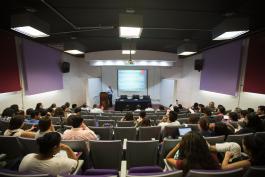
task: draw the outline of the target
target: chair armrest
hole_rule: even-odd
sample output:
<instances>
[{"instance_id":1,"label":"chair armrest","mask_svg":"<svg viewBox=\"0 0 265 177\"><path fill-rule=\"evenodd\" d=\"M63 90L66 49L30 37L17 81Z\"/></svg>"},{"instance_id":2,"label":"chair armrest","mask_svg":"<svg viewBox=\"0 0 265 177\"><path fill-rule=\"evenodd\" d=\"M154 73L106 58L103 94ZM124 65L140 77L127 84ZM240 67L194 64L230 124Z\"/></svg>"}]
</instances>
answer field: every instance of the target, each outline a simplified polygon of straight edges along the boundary
<instances>
[{"instance_id":1,"label":"chair armrest","mask_svg":"<svg viewBox=\"0 0 265 177\"><path fill-rule=\"evenodd\" d=\"M176 170L176 168L171 166L171 165L168 164L166 159L163 159L164 163L165 163L165 167L166 171L172 171Z\"/></svg>"},{"instance_id":2,"label":"chair armrest","mask_svg":"<svg viewBox=\"0 0 265 177\"><path fill-rule=\"evenodd\" d=\"M0 154L0 161L3 161L6 157L8 155L4 154Z\"/></svg>"},{"instance_id":3,"label":"chair armrest","mask_svg":"<svg viewBox=\"0 0 265 177\"><path fill-rule=\"evenodd\" d=\"M120 175L121 177L125 177L127 174L127 161L123 160L121 163L121 168Z\"/></svg>"},{"instance_id":4,"label":"chair armrest","mask_svg":"<svg viewBox=\"0 0 265 177\"><path fill-rule=\"evenodd\" d=\"M78 164L76 169L75 170L72 174L75 175L77 175L81 170L82 165L84 164L84 160L78 160Z\"/></svg>"}]
</instances>

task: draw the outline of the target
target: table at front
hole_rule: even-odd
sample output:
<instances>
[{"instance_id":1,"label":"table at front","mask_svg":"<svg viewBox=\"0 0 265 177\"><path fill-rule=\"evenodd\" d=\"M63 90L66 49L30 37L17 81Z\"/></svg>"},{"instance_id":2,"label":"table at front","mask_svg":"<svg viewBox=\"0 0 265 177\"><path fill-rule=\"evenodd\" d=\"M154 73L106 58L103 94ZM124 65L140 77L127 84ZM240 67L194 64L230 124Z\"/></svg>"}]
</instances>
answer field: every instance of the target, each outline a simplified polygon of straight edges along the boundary
<instances>
[{"instance_id":1,"label":"table at front","mask_svg":"<svg viewBox=\"0 0 265 177\"><path fill-rule=\"evenodd\" d=\"M126 105L129 105L130 110L134 111L135 110L137 105L140 105L142 110L143 109L144 109L148 107L151 103L151 99L146 100L140 99L116 99L115 104L115 111L123 111L126 107Z\"/></svg>"}]
</instances>

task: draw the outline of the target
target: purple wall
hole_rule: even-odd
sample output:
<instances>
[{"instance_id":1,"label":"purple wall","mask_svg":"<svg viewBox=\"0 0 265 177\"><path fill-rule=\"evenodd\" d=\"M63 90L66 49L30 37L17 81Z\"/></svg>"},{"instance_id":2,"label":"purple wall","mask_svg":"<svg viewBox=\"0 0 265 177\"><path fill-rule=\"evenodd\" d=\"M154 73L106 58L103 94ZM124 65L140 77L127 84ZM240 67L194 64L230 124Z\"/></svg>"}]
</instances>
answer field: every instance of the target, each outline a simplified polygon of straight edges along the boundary
<instances>
[{"instance_id":1,"label":"purple wall","mask_svg":"<svg viewBox=\"0 0 265 177\"><path fill-rule=\"evenodd\" d=\"M203 90L226 94L235 96L237 91L241 65L241 51L242 41L240 40L225 45L208 50L203 53L204 63L203 69L201 75L200 90Z\"/></svg>"},{"instance_id":2,"label":"purple wall","mask_svg":"<svg viewBox=\"0 0 265 177\"><path fill-rule=\"evenodd\" d=\"M63 89L63 76L60 70L61 52L43 45L27 40L23 40L22 46L23 56L24 78L26 95L38 94L39 93L56 90Z\"/></svg>"}]
</instances>

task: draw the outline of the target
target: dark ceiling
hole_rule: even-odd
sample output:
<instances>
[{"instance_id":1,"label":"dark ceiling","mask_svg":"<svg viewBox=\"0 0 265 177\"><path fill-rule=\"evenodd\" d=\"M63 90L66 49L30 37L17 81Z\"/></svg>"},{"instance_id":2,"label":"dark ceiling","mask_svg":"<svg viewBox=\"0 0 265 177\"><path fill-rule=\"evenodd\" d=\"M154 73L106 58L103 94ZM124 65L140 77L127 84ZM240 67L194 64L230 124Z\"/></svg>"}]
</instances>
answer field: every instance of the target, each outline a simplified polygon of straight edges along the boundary
<instances>
[{"instance_id":1,"label":"dark ceiling","mask_svg":"<svg viewBox=\"0 0 265 177\"><path fill-rule=\"evenodd\" d=\"M200 51L223 42L221 41L217 42L212 40L212 29L225 18L230 17L249 17L250 21L250 31L247 35L264 29L265 25L265 0L1 0L1 21L0 28L6 30L10 30L10 15L23 12L29 12L34 14L41 19L49 23L51 28L50 37L34 39L39 42L53 46L61 49L65 41L78 41L86 46L86 52L109 50L120 50L122 41L119 37L118 28L119 23L118 18L120 13L126 13L126 11L133 11L137 14L143 15L143 31L140 39L134 39L137 50L151 50L177 53L177 47L185 41L189 41L197 44Z\"/></svg>"}]
</instances>

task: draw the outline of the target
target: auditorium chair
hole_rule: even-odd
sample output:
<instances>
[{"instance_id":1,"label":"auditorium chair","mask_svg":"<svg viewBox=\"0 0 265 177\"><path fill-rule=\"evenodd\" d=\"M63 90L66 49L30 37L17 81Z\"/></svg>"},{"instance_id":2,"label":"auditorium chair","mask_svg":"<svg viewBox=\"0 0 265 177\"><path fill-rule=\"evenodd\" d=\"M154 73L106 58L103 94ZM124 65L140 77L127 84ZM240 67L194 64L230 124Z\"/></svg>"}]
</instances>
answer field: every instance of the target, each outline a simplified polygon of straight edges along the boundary
<instances>
[{"instance_id":1,"label":"auditorium chair","mask_svg":"<svg viewBox=\"0 0 265 177\"><path fill-rule=\"evenodd\" d=\"M0 120L0 132L1 130L4 134L5 130L7 130L9 125L9 121Z\"/></svg>"},{"instance_id":2,"label":"auditorium chair","mask_svg":"<svg viewBox=\"0 0 265 177\"><path fill-rule=\"evenodd\" d=\"M39 147L37 143L36 139L29 138L19 137L18 136L18 140L21 145L23 154L26 155L32 153L38 153L39 149Z\"/></svg>"},{"instance_id":3,"label":"auditorium chair","mask_svg":"<svg viewBox=\"0 0 265 177\"><path fill-rule=\"evenodd\" d=\"M126 159L127 169L129 169L133 167L148 166L155 166L157 163L158 148L159 142L158 140L152 140L148 141L127 141Z\"/></svg>"},{"instance_id":4,"label":"auditorium chair","mask_svg":"<svg viewBox=\"0 0 265 177\"><path fill-rule=\"evenodd\" d=\"M82 152L82 153L80 158L83 159L84 159L89 155L89 151L87 142L83 140L62 140L61 143L64 144L68 145L74 152Z\"/></svg>"},{"instance_id":5,"label":"auditorium chair","mask_svg":"<svg viewBox=\"0 0 265 177\"><path fill-rule=\"evenodd\" d=\"M117 170L119 171L121 167L122 155L123 152L122 147L122 141L120 140L103 141L99 140L100 141L91 141L89 142L90 148L90 153L92 162L95 169L112 169Z\"/></svg>"},{"instance_id":6,"label":"auditorium chair","mask_svg":"<svg viewBox=\"0 0 265 177\"><path fill-rule=\"evenodd\" d=\"M101 127L115 127L115 121L113 120L98 120L98 126Z\"/></svg>"},{"instance_id":7,"label":"auditorium chair","mask_svg":"<svg viewBox=\"0 0 265 177\"><path fill-rule=\"evenodd\" d=\"M181 170L177 170L179 171L169 171L163 172L147 173L131 173L127 174L127 177L183 177L183 171Z\"/></svg>"},{"instance_id":8,"label":"auditorium chair","mask_svg":"<svg viewBox=\"0 0 265 177\"><path fill-rule=\"evenodd\" d=\"M221 136L205 137L203 138L211 145L215 145L217 143L224 143L225 135L221 135Z\"/></svg>"},{"instance_id":9,"label":"auditorium chair","mask_svg":"<svg viewBox=\"0 0 265 177\"><path fill-rule=\"evenodd\" d=\"M150 140L154 138L154 139L159 140L160 138L161 127L159 126L155 126L151 127L139 127L139 140Z\"/></svg>"},{"instance_id":10,"label":"auditorium chair","mask_svg":"<svg viewBox=\"0 0 265 177\"><path fill-rule=\"evenodd\" d=\"M227 170L190 170L187 175L186 177L242 177L244 173L243 168L237 168L239 169Z\"/></svg>"},{"instance_id":11,"label":"auditorium chair","mask_svg":"<svg viewBox=\"0 0 265 177\"><path fill-rule=\"evenodd\" d=\"M169 152L182 140L180 139L170 139L164 138L162 145L161 150L159 154L159 158L161 166L163 166L166 164L163 164L164 160Z\"/></svg>"},{"instance_id":12,"label":"auditorium chair","mask_svg":"<svg viewBox=\"0 0 265 177\"><path fill-rule=\"evenodd\" d=\"M113 132L113 131L112 127L88 127L93 131L94 131L97 136L98 136L100 140L112 140Z\"/></svg>"},{"instance_id":13,"label":"auditorium chair","mask_svg":"<svg viewBox=\"0 0 265 177\"><path fill-rule=\"evenodd\" d=\"M6 159L15 159L15 158L23 156L22 149L20 143L18 141L17 137L11 136L0 136L0 143L1 141L0 150L1 154L6 154Z\"/></svg>"},{"instance_id":14,"label":"auditorium chair","mask_svg":"<svg viewBox=\"0 0 265 177\"><path fill-rule=\"evenodd\" d=\"M117 123L117 127L134 127L135 125L134 121L118 121Z\"/></svg>"},{"instance_id":15,"label":"auditorium chair","mask_svg":"<svg viewBox=\"0 0 265 177\"><path fill-rule=\"evenodd\" d=\"M60 125L61 123L61 118L59 117L50 117L51 121L53 125Z\"/></svg>"},{"instance_id":16,"label":"auditorium chair","mask_svg":"<svg viewBox=\"0 0 265 177\"><path fill-rule=\"evenodd\" d=\"M95 119L85 119L83 120L86 126L96 126L96 122Z\"/></svg>"},{"instance_id":17,"label":"auditorium chair","mask_svg":"<svg viewBox=\"0 0 265 177\"><path fill-rule=\"evenodd\" d=\"M162 138L164 138L175 139L179 137L179 133L178 126L173 126L167 125L169 126L165 126L163 131L162 134Z\"/></svg>"},{"instance_id":18,"label":"auditorium chair","mask_svg":"<svg viewBox=\"0 0 265 177\"><path fill-rule=\"evenodd\" d=\"M125 140L123 139L132 140L136 140L136 128L134 127L114 127L114 139L117 140Z\"/></svg>"},{"instance_id":19,"label":"auditorium chair","mask_svg":"<svg viewBox=\"0 0 265 177\"><path fill-rule=\"evenodd\" d=\"M84 119L95 119L95 115L82 115L80 116Z\"/></svg>"},{"instance_id":20,"label":"auditorium chair","mask_svg":"<svg viewBox=\"0 0 265 177\"><path fill-rule=\"evenodd\" d=\"M251 168L250 166L246 172L243 177L264 177L265 175L265 166L251 166Z\"/></svg>"},{"instance_id":21,"label":"auditorium chair","mask_svg":"<svg viewBox=\"0 0 265 177\"><path fill-rule=\"evenodd\" d=\"M244 137L245 136L251 135L254 133L248 133L244 134L232 135L228 135L226 139L226 142L233 142L238 143L241 147L242 149L242 140Z\"/></svg>"},{"instance_id":22,"label":"auditorium chair","mask_svg":"<svg viewBox=\"0 0 265 177\"><path fill-rule=\"evenodd\" d=\"M189 119L190 118L179 118L176 120L180 122L180 124L187 124Z\"/></svg>"}]
</instances>

